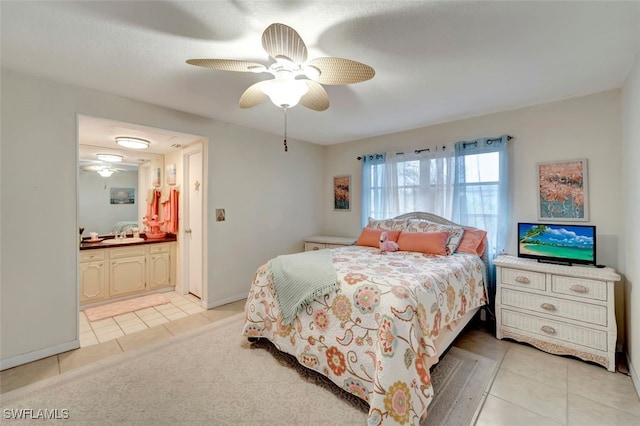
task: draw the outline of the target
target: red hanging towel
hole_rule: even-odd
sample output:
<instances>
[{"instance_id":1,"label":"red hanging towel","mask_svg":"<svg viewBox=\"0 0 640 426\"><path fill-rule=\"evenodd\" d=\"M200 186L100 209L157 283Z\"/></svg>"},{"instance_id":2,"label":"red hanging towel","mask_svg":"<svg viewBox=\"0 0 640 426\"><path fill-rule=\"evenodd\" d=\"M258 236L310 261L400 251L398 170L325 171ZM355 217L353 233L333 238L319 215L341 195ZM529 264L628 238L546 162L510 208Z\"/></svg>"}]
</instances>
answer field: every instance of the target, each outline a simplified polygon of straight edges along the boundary
<instances>
[{"instance_id":1,"label":"red hanging towel","mask_svg":"<svg viewBox=\"0 0 640 426\"><path fill-rule=\"evenodd\" d=\"M178 229L178 192L175 188L171 188L169 196L167 200L163 202L163 218L165 225L165 232L176 233Z\"/></svg>"}]
</instances>

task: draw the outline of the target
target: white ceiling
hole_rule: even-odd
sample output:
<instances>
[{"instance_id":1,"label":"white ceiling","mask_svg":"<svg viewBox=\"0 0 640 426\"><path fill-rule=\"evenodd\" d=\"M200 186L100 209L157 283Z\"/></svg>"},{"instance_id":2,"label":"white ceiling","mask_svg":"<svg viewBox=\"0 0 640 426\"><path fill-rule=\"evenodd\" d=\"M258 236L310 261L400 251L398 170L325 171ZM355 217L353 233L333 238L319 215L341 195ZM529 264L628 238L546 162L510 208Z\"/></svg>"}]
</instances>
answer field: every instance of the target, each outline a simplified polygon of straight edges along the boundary
<instances>
[{"instance_id":1,"label":"white ceiling","mask_svg":"<svg viewBox=\"0 0 640 426\"><path fill-rule=\"evenodd\" d=\"M254 74L217 71L186 65L186 58L225 58L268 63L268 57L262 48L261 34L270 23L280 22L295 28L307 45L310 58L330 55L355 60L376 68L374 79L350 86L326 86L332 105L322 113L297 106L288 112L288 136L320 144L332 144L613 89L621 87L640 48L640 1L587 1L418 1L398 0L258 1L224 0L188 2L180 1L115 1L41 2L1 1L1 59L3 67L83 87L90 88L281 135L283 131L283 111L268 102L246 110L238 108L238 99L246 88L266 76Z\"/></svg>"}]
</instances>

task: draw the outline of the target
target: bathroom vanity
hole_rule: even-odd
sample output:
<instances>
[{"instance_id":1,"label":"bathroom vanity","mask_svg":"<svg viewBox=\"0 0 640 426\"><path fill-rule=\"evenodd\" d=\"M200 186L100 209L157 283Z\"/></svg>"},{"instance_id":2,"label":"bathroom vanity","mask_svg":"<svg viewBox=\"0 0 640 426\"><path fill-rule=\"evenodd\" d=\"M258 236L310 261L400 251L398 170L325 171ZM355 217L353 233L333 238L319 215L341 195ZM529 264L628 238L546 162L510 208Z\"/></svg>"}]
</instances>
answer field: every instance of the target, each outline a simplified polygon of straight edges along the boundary
<instances>
[{"instance_id":1,"label":"bathroom vanity","mask_svg":"<svg viewBox=\"0 0 640 426\"><path fill-rule=\"evenodd\" d=\"M80 306L87 305L119 298L130 295L138 294L175 286L176 280L176 240L175 235L167 234L165 238L141 240L130 238L117 242L106 239L99 242L91 242L83 241L80 247L79 260L80 286Z\"/></svg>"}]
</instances>

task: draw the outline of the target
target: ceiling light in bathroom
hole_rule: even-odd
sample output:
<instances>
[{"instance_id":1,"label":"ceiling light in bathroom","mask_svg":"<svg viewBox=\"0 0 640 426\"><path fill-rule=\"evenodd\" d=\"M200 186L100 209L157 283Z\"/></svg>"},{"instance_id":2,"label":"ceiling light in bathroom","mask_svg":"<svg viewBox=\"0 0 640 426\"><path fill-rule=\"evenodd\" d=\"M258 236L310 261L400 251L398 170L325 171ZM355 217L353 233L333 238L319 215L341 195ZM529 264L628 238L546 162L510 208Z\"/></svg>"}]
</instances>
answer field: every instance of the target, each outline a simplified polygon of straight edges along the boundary
<instances>
[{"instance_id":1,"label":"ceiling light in bathroom","mask_svg":"<svg viewBox=\"0 0 640 426\"><path fill-rule=\"evenodd\" d=\"M127 148L136 149L145 149L149 147L149 141L143 139L131 137L116 137L116 143Z\"/></svg>"},{"instance_id":2,"label":"ceiling light in bathroom","mask_svg":"<svg viewBox=\"0 0 640 426\"><path fill-rule=\"evenodd\" d=\"M98 170L98 172L99 175L106 178L111 176L115 170L107 168L105 168Z\"/></svg>"},{"instance_id":3,"label":"ceiling light in bathroom","mask_svg":"<svg viewBox=\"0 0 640 426\"><path fill-rule=\"evenodd\" d=\"M97 158L103 161L110 162L120 162L123 160L123 156L118 154L105 154L99 153L98 155L97 153Z\"/></svg>"}]
</instances>

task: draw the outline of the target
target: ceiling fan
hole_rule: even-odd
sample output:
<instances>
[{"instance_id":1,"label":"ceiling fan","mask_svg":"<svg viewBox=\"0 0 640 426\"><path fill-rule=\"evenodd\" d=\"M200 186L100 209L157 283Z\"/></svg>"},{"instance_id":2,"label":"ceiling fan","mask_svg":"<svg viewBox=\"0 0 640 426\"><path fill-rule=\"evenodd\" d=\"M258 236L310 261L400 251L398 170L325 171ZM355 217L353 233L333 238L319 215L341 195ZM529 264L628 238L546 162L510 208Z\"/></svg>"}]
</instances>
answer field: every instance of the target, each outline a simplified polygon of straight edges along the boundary
<instances>
[{"instance_id":1,"label":"ceiling fan","mask_svg":"<svg viewBox=\"0 0 640 426\"><path fill-rule=\"evenodd\" d=\"M376 74L372 67L352 60L332 57L324 57L307 60L307 49L303 40L293 28L280 23L275 23L267 27L262 36L262 46L273 60L268 66L259 63L228 59L188 59L187 64L225 71L264 73L271 74L274 78L261 81L250 86L239 99L239 107L250 108L270 98L275 105L285 109L293 107L299 102L304 106L315 111L325 111L329 106L329 96L322 85L343 85L361 82L371 79Z\"/></svg>"}]
</instances>

